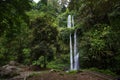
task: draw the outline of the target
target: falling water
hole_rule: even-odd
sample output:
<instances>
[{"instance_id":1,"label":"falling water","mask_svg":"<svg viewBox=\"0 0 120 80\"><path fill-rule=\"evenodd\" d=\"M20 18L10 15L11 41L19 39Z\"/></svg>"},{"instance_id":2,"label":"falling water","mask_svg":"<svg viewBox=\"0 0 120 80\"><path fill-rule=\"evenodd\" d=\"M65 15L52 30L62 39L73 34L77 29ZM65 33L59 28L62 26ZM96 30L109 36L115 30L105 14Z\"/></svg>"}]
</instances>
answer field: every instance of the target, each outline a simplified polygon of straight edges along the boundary
<instances>
[{"instance_id":1,"label":"falling water","mask_svg":"<svg viewBox=\"0 0 120 80\"><path fill-rule=\"evenodd\" d=\"M76 44L77 40L76 35L76 31L75 29L74 36L74 70L76 70L76 65L77 65L76 61L77 57L76 58L77 48L77 42Z\"/></svg>"},{"instance_id":2,"label":"falling water","mask_svg":"<svg viewBox=\"0 0 120 80\"><path fill-rule=\"evenodd\" d=\"M70 28L71 28L71 15L68 15L68 20L67 27Z\"/></svg>"},{"instance_id":3,"label":"falling water","mask_svg":"<svg viewBox=\"0 0 120 80\"><path fill-rule=\"evenodd\" d=\"M74 55L73 53L72 49L73 51L72 46L72 36L70 32L70 70L78 70L79 68L79 54L77 48L77 30L75 30L74 35ZM68 25L67 23L68 28L74 27L74 17L70 15L68 15Z\"/></svg>"},{"instance_id":4,"label":"falling water","mask_svg":"<svg viewBox=\"0 0 120 80\"><path fill-rule=\"evenodd\" d=\"M73 65L73 60L72 47L72 41L71 32L70 35L70 57L71 65L70 66L72 71L74 66Z\"/></svg>"},{"instance_id":5,"label":"falling water","mask_svg":"<svg viewBox=\"0 0 120 80\"><path fill-rule=\"evenodd\" d=\"M69 37L70 39L70 70L73 70L73 57L72 44L72 39L71 32ZM71 15L69 15L68 18L68 25L67 23L68 28L71 28Z\"/></svg>"}]
</instances>

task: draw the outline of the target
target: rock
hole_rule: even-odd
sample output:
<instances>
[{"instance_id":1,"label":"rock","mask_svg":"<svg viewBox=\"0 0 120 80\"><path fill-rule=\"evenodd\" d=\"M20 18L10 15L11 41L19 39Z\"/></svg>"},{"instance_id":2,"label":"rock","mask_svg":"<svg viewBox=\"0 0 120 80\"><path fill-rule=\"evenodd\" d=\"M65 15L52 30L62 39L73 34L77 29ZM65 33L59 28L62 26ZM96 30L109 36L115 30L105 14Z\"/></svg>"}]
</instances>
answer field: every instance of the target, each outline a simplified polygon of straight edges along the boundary
<instances>
[{"instance_id":1,"label":"rock","mask_svg":"<svg viewBox=\"0 0 120 80\"><path fill-rule=\"evenodd\" d=\"M20 64L15 61L11 61L10 60L9 65L14 66L18 66Z\"/></svg>"},{"instance_id":2,"label":"rock","mask_svg":"<svg viewBox=\"0 0 120 80\"><path fill-rule=\"evenodd\" d=\"M23 69L19 67L19 64L14 61L10 61L10 63L1 67L0 70L0 77L5 78L10 78L20 74L20 72L25 71Z\"/></svg>"},{"instance_id":3,"label":"rock","mask_svg":"<svg viewBox=\"0 0 120 80\"><path fill-rule=\"evenodd\" d=\"M61 72L58 70L52 69L48 72Z\"/></svg>"},{"instance_id":4,"label":"rock","mask_svg":"<svg viewBox=\"0 0 120 80\"><path fill-rule=\"evenodd\" d=\"M12 66L6 65L4 66L3 66L1 71L0 72L0 76L4 78L9 78L15 76L20 74L18 73L22 70L21 69L16 67L17 66Z\"/></svg>"}]
</instances>

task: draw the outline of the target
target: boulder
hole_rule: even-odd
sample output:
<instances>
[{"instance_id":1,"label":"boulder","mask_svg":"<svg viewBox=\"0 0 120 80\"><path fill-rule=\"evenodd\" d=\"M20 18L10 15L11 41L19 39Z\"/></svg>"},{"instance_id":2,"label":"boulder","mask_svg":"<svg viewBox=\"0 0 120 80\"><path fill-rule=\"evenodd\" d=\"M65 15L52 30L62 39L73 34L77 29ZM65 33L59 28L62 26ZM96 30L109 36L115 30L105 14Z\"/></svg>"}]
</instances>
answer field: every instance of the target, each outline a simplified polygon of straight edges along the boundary
<instances>
[{"instance_id":1,"label":"boulder","mask_svg":"<svg viewBox=\"0 0 120 80\"><path fill-rule=\"evenodd\" d=\"M17 63L14 61L10 61L10 63L1 67L0 70L0 79L1 77L4 78L10 78L20 74L20 72L25 71L23 69L19 67L18 63Z\"/></svg>"},{"instance_id":2,"label":"boulder","mask_svg":"<svg viewBox=\"0 0 120 80\"><path fill-rule=\"evenodd\" d=\"M10 60L9 65L14 66L18 66L20 64L15 61L11 61Z\"/></svg>"},{"instance_id":3,"label":"boulder","mask_svg":"<svg viewBox=\"0 0 120 80\"><path fill-rule=\"evenodd\" d=\"M48 72L59 72L61 71L54 69L52 69Z\"/></svg>"},{"instance_id":4,"label":"boulder","mask_svg":"<svg viewBox=\"0 0 120 80\"><path fill-rule=\"evenodd\" d=\"M20 69L15 66L12 66L6 65L1 68L2 70L0 72L0 76L4 78L9 78L15 76L19 74Z\"/></svg>"}]
</instances>

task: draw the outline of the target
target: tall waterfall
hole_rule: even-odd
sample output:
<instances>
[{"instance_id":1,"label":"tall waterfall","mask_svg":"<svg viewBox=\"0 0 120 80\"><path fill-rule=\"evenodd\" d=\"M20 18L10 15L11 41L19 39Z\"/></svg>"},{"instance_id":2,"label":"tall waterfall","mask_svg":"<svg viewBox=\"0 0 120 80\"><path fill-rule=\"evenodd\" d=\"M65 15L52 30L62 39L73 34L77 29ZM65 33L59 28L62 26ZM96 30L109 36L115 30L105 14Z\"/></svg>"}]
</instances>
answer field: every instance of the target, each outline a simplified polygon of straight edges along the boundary
<instances>
[{"instance_id":1,"label":"tall waterfall","mask_svg":"<svg viewBox=\"0 0 120 80\"><path fill-rule=\"evenodd\" d=\"M73 66L74 68L73 63L73 57L72 44L72 37L71 32L69 37L70 39L70 70L73 70ZM67 24L68 28L71 28L71 15L69 15L68 18L68 26Z\"/></svg>"},{"instance_id":2,"label":"tall waterfall","mask_svg":"<svg viewBox=\"0 0 120 80\"><path fill-rule=\"evenodd\" d=\"M75 30L74 35L74 55L73 53L72 49L73 51L72 45L73 47L72 42L72 36L70 32L70 70L78 70L79 68L79 54L77 48L77 30ZM74 27L74 17L70 15L68 15L68 23L67 24L68 28Z\"/></svg>"},{"instance_id":3,"label":"tall waterfall","mask_svg":"<svg viewBox=\"0 0 120 80\"><path fill-rule=\"evenodd\" d=\"M77 30L75 30L74 35L74 70L78 70L78 63L79 61L78 60L79 56L77 52L78 52L77 47Z\"/></svg>"}]
</instances>

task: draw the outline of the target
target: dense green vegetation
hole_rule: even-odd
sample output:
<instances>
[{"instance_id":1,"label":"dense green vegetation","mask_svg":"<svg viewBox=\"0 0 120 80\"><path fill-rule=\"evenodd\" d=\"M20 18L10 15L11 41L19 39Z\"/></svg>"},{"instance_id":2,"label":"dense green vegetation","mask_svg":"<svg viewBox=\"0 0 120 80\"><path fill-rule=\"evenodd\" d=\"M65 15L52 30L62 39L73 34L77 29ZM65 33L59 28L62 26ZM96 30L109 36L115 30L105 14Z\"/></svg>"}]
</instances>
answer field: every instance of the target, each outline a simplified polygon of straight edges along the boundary
<instances>
[{"instance_id":1,"label":"dense green vegetation","mask_svg":"<svg viewBox=\"0 0 120 80\"><path fill-rule=\"evenodd\" d=\"M69 69L69 33L72 32L72 35L75 29L77 29L78 40L78 44L80 56L80 68L89 68L93 67L105 70L109 70L119 74L120 70L120 36L120 1L118 0L98 0L100 1L94 0L71 0L71 2L69 2L68 7L64 7L68 3L67 0L62 0L61 4L56 0L41 0L40 2L36 3L32 1L28 0L3 0L1 1L0 2L0 64L1 66L8 63L9 61L14 60L20 63L27 65L33 65L46 68L46 67L51 68L59 69L61 70L65 70ZM67 29L67 16L70 14L74 15L75 19L75 28L69 29Z\"/></svg>"}]
</instances>

